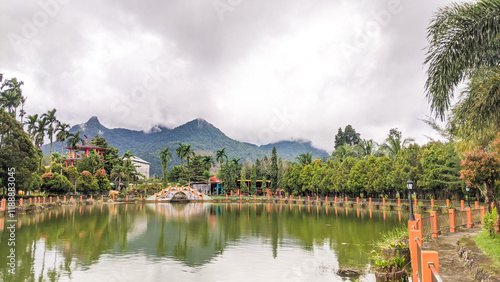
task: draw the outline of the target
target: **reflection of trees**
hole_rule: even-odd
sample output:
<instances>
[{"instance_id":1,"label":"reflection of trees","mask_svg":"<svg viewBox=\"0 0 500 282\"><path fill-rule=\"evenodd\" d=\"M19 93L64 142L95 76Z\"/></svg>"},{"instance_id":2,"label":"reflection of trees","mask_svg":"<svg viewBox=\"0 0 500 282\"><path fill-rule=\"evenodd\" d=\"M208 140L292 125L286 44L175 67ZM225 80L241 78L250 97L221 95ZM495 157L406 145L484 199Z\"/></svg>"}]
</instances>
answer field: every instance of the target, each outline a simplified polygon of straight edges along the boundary
<instances>
[{"instance_id":1,"label":"reflection of trees","mask_svg":"<svg viewBox=\"0 0 500 282\"><path fill-rule=\"evenodd\" d=\"M133 209L125 212L123 207L112 207L104 206L102 215L98 216L94 208L93 215L89 214L89 207L65 207L65 217L62 216L62 211L51 211L52 219L41 222L40 215L30 216L30 221L37 222L29 225L25 219L21 220L23 226L16 231L16 255L18 263L15 277L7 276L6 259L8 248L0 248L0 281L30 281L47 279L54 281L59 279L62 269L71 277L72 265L77 259L77 264L87 267L98 261L101 255L111 252L117 245L122 251L126 251L127 233L133 229L133 220L136 214ZM60 265L52 265L45 261L47 251L53 252L57 256L62 251L62 260ZM38 247L44 248L42 261L40 263L35 257L35 252ZM42 265L42 273L35 279L34 263ZM9 233L4 230L1 234L1 244L5 242ZM47 220L47 211L43 216ZM59 217L55 218L56 212ZM115 211L109 209L116 209Z\"/></svg>"},{"instance_id":2,"label":"reflection of trees","mask_svg":"<svg viewBox=\"0 0 500 282\"><path fill-rule=\"evenodd\" d=\"M290 238L305 250L312 251L315 245L329 244L337 255L340 265L347 266L366 264L372 247L369 243L377 239L381 234L399 224L397 214L393 217L389 211L386 222L382 220L382 212L373 211L373 218L369 217L369 211L361 211L358 217L357 211L350 211L346 216L345 209L339 209L336 216L333 208L329 208L328 215L324 207L319 208L302 206L299 212L299 206L253 205L206 205L201 211L199 206L195 205L196 211L185 218L155 210L152 206L144 209L138 205L129 205L103 206L101 214L100 207L75 207L66 209L64 218L60 210L57 219L53 210L51 220L39 221L35 216L25 217L36 223L28 225L24 219L21 227L16 234L16 257L19 263L15 277L7 277L7 248L0 248L0 281L60 280L62 274L71 279L74 264L87 268L98 261L102 254L115 253L142 253L150 259L170 257L191 266L196 266L206 264L222 253L228 245L259 241L268 242L272 248L272 255L275 259L279 254L279 245L283 242L283 238ZM38 248L45 248L39 254L51 252L57 256L55 260L49 262L34 256ZM9 233L5 230L0 233L0 244L6 244ZM147 222L147 226L141 232L137 232L138 221ZM43 272L35 277L35 264L44 268Z\"/></svg>"}]
</instances>

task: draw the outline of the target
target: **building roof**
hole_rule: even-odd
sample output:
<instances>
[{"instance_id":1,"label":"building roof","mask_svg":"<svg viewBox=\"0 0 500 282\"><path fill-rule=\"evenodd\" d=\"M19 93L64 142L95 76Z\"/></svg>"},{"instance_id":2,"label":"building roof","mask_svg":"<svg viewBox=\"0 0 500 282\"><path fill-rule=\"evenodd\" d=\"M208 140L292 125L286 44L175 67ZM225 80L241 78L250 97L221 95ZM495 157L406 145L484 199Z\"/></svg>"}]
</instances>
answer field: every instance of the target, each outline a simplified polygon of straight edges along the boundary
<instances>
[{"instance_id":1,"label":"building roof","mask_svg":"<svg viewBox=\"0 0 500 282\"><path fill-rule=\"evenodd\" d=\"M134 156L130 158L132 162L140 163L150 165L150 163L138 157Z\"/></svg>"}]
</instances>

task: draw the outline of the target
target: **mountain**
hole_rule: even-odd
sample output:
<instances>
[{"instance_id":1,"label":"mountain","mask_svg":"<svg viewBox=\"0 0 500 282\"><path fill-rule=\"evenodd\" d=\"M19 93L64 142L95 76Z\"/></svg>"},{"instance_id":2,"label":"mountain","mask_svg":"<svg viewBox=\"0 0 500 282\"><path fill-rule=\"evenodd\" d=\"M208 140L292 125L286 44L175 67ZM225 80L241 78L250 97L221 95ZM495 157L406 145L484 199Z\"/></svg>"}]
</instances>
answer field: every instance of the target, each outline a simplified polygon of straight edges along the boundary
<instances>
[{"instance_id":1,"label":"mountain","mask_svg":"<svg viewBox=\"0 0 500 282\"><path fill-rule=\"evenodd\" d=\"M270 144L258 146L250 143L240 142L230 138L217 128L203 119L196 119L173 129L157 126L150 132L138 131L120 128L109 129L99 122L98 118L93 116L86 123L73 126L70 130L71 134L81 129L81 137L85 135L91 140L96 134L106 139L109 145L119 149L119 153L122 154L129 150L137 156L151 163L150 175L161 175L161 162L159 156L160 151L168 146L173 156L168 168L181 163L175 154L178 143L190 144L194 151L206 151L214 153L225 147L229 159L234 157L252 161L265 155L269 156L273 147L277 149L278 156L286 160L292 161L301 153L313 152L313 157L325 158L330 155L325 151L314 147L310 141L282 141ZM60 152L61 143L56 141L53 145L53 151ZM43 149L45 154L49 154L49 144L44 144Z\"/></svg>"}]
</instances>

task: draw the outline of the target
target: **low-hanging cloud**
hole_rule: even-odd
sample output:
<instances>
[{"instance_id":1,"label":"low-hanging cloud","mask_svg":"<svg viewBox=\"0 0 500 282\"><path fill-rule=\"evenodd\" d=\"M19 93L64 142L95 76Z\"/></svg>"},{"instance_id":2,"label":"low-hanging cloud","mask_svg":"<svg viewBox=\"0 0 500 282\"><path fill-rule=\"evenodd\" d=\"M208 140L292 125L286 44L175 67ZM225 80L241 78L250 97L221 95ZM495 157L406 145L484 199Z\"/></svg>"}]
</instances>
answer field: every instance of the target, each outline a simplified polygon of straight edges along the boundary
<instances>
[{"instance_id":1,"label":"low-hanging cloud","mask_svg":"<svg viewBox=\"0 0 500 282\"><path fill-rule=\"evenodd\" d=\"M424 135L433 135L432 130L420 120L430 113L423 92L425 73L423 64L426 42L426 29L433 12L452 1L379 0L375 1L301 1L297 0L255 1L204 0L182 1L98 1L44 0L37 2L7 0L1 2L0 19L0 56L5 78L17 77L25 82L24 93L29 98L25 107L28 114L40 113L56 107L58 120L73 124L82 123L95 114L106 126L148 130L157 125L174 127L196 118L205 118L234 139L260 144L295 138L310 139L317 147L332 150L336 128L351 124L365 138L382 142L391 127L399 127L405 136L414 136L421 143L426 141Z\"/></svg>"}]
</instances>

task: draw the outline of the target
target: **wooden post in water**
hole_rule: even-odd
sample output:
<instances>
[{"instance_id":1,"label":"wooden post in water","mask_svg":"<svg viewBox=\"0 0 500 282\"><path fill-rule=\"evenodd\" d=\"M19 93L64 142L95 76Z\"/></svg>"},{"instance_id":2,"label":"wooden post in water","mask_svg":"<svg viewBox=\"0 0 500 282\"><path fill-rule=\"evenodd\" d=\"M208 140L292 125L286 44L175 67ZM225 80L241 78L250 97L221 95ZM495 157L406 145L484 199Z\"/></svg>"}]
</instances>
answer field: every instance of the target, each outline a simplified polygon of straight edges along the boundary
<instances>
[{"instance_id":1,"label":"wooden post in water","mask_svg":"<svg viewBox=\"0 0 500 282\"><path fill-rule=\"evenodd\" d=\"M448 199L446 199L446 206L449 207L450 205L450 200Z\"/></svg>"},{"instance_id":2,"label":"wooden post in water","mask_svg":"<svg viewBox=\"0 0 500 282\"><path fill-rule=\"evenodd\" d=\"M310 196L308 194L307 199L308 203L310 200Z\"/></svg>"},{"instance_id":3,"label":"wooden post in water","mask_svg":"<svg viewBox=\"0 0 500 282\"><path fill-rule=\"evenodd\" d=\"M46 197L44 195L43 200L43 204L47 203L46 202Z\"/></svg>"},{"instance_id":4,"label":"wooden post in water","mask_svg":"<svg viewBox=\"0 0 500 282\"><path fill-rule=\"evenodd\" d=\"M328 196L325 196L325 202L328 202Z\"/></svg>"},{"instance_id":5,"label":"wooden post in water","mask_svg":"<svg viewBox=\"0 0 500 282\"><path fill-rule=\"evenodd\" d=\"M83 196L80 196L80 202L83 200Z\"/></svg>"},{"instance_id":6,"label":"wooden post in water","mask_svg":"<svg viewBox=\"0 0 500 282\"><path fill-rule=\"evenodd\" d=\"M383 199L382 197L383 202L383 206L385 206L386 202L385 196Z\"/></svg>"},{"instance_id":7,"label":"wooden post in water","mask_svg":"<svg viewBox=\"0 0 500 282\"><path fill-rule=\"evenodd\" d=\"M336 204L337 202L337 196L335 196L334 201Z\"/></svg>"},{"instance_id":8,"label":"wooden post in water","mask_svg":"<svg viewBox=\"0 0 500 282\"><path fill-rule=\"evenodd\" d=\"M299 195L299 201L301 201L301 195Z\"/></svg>"},{"instance_id":9,"label":"wooden post in water","mask_svg":"<svg viewBox=\"0 0 500 282\"><path fill-rule=\"evenodd\" d=\"M49 203L52 203L52 197L49 197Z\"/></svg>"},{"instance_id":10,"label":"wooden post in water","mask_svg":"<svg viewBox=\"0 0 500 282\"><path fill-rule=\"evenodd\" d=\"M22 208L23 204L23 198L20 198L20 205Z\"/></svg>"},{"instance_id":11,"label":"wooden post in water","mask_svg":"<svg viewBox=\"0 0 500 282\"><path fill-rule=\"evenodd\" d=\"M401 206L401 198L398 198L398 206Z\"/></svg>"},{"instance_id":12,"label":"wooden post in water","mask_svg":"<svg viewBox=\"0 0 500 282\"><path fill-rule=\"evenodd\" d=\"M359 204L359 197L357 197L356 199L358 206Z\"/></svg>"},{"instance_id":13,"label":"wooden post in water","mask_svg":"<svg viewBox=\"0 0 500 282\"><path fill-rule=\"evenodd\" d=\"M479 209L479 201L475 201L475 209Z\"/></svg>"},{"instance_id":14,"label":"wooden post in water","mask_svg":"<svg viewBox=\"0 0 500 282\"><path fill-rule=\"evenodd\" d=\"M348 197L345 197L345 202L347 206L348 203Z\"/></svg>"},{"instance_id":15,"label":"wooden post in water","mask_svg":"<svg viewBox=\"0 0 500 282\"><path fill-rule=\"evenodd\" d=\"M369 204L371 207L372 203L372 199L373 198L369 197Z\"/></svg>"}]
</instances>

